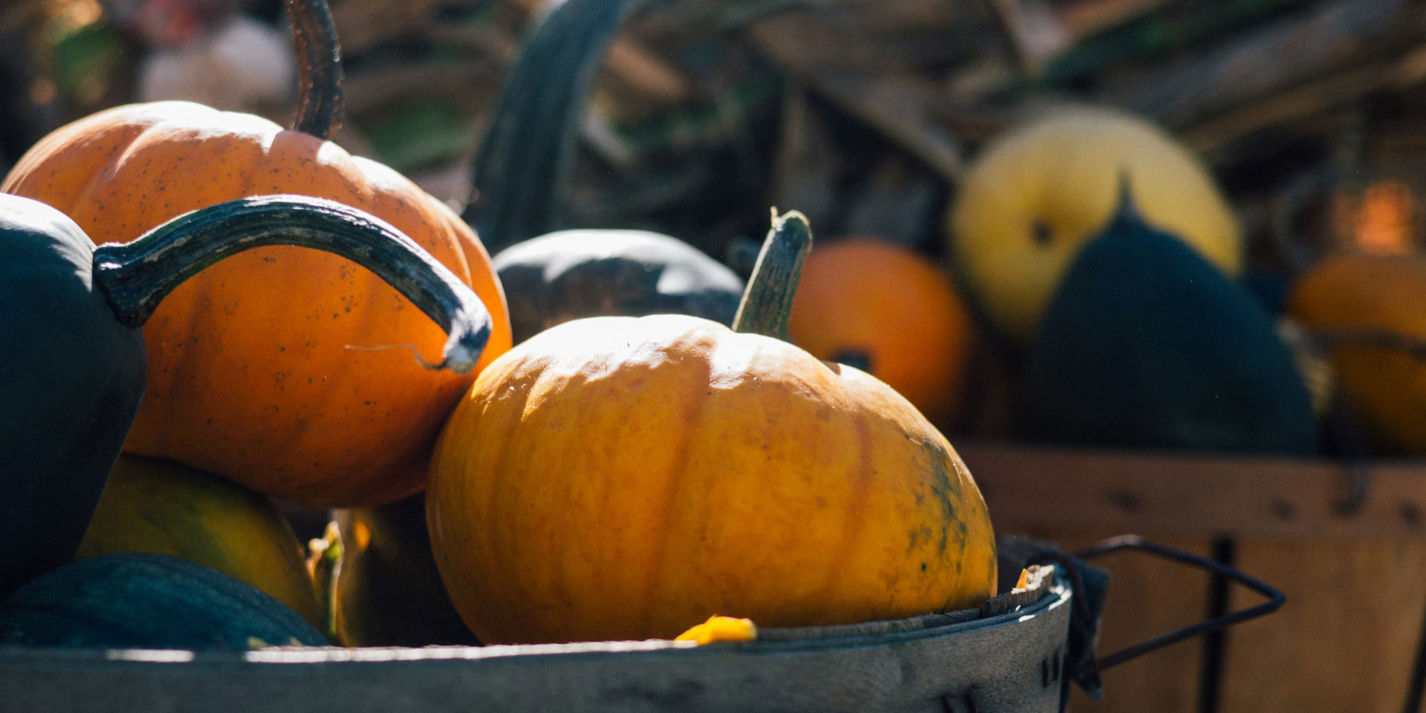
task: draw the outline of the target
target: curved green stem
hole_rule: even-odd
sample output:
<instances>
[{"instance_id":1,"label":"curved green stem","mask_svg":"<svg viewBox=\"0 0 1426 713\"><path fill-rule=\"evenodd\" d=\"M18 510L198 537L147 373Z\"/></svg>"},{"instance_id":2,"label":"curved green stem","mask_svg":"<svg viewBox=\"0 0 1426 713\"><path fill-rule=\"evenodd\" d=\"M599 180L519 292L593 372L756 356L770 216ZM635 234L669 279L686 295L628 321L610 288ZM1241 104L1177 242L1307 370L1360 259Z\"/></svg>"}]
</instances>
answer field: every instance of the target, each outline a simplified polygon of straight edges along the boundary
<instances>
[{"instance_id":1,"label":"curved green stem","mask_svg":"<svg viewBox=\"0 0 1426 713\"><path fill-rule=\"evenodd\" d=\"M785 340L793 302L803 266L812 243L810 227L804 215L796 210L779 216L774 216L772 226L764 242L745 290L733 323L734 332L757 333Z\"/></svg>"},{"instance_id":2,"label":"curved green stem","mask_svg":"<svg viewBox=\"0 0 1426 713\"><path fill-rule=\"evenodd\" d=\"M284 0L293 31L294 48L299 67L299 104L291 128L326 140L340 128L343 107L342 81L343 77L339 43L327 0Z\"/></svg>"},{"instance_id":3,"label":"curved green stem","mask_svg":"<svg viewBox=\"0 0 1426 713\"><path fill-rule=\"evenodd\" d=\"M580 123L590 90L608 47L629 11L634 0L564 0L540 17L524 39L495 104L492 121L476 153L471 177L472 193L461 217L475 229L491 253L520 241L560 228L575 162Z\"/></svg>"},{"instance_id":4,"label":"curved green stem","mask_svg":"<svg viewBox=\"0 0 1426 713\"><path fill-rule=\"evenodd\" d=\"M140 327L175 286L217 261L250 248L271 245L289 245L312 248L334 253L366 267L400 292L448 332L442 362L434 366L463 374L473 369L491 333L491 316L474 291L411 239L391 225L363 211L333 201L297 195L271 195L233 200L188 213L162 224L129 243L107 243L96 248L94 256L94 283L102 290L120 323Z\"/></svg>"}]
</instances>

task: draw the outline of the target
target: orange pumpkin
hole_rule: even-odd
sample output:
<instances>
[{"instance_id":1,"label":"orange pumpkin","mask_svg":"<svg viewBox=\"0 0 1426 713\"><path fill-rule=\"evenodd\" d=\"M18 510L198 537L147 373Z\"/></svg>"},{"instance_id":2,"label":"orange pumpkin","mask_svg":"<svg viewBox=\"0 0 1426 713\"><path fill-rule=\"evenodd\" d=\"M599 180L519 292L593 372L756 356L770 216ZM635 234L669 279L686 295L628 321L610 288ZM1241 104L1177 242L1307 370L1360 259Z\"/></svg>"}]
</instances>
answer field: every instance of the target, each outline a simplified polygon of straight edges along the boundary
<instances>
[{"instance_id":1,"label":"orange pumpkin","mask_svg":"<svg viewBox=\"0 0 1426 713\"><path fill-rule=\"evenodd\" d=\"M858 236L822 244L808 256L796 294L788 329L789 339L818 358L857 366L890 385L919 408L934 423L944 423L957 412L963 395L966 371L974 334L970 313L951 283L948 273L935 262L906 247L874 237Z\"/></svg>"},{"instance_id":2,"label":"orange pumpkin","mask_svg":"<svg viewBox=\"0 0 1426 713\"><path fill-rule=\"evenodd\" d=\"M1286 304L1286 312L1309 333L1311 341L1321 345L1333 371L1336 385L1347 405L1361 419L1364 430L1375 448L1400 454L1426 454L1426 367L1419 354L1426 337L1426 254L1402 254L1340 253L1321 258L1295 280Z\"/></svg>"},{"instance_id":3,"label":"orange pumpkin","mask_svg":"<svg viewBox=\"0 0 1426 713\"><path fill-rule=\"evenodd\" d=\"M433 553L453 604L477 637L485 643L670 638L714 614L749 618L760 626L825 625L901 617L977 605L995 592L996 550L987 509L975 482L951 445L909 402L884 383L855 368L824 362L785 341L688 315L590 317L559 324L514 347L486 370L455 410L438 444L426 503ZM739 315L738 328L777 332L791 299L759 297L767 287L766 250ZM800 217L779 222L774 236L807 229Z\"/></svg>"},{"instance_id":4,"label":"orange pumpkin","mask_svg":"<svg viewBox=\"0 0 1426 713\"><path fill-rule=\"evenodd\" d=\"M443 420L475 376L425 368L412 351L435 363L445 338L442 331L383 281L343 259L302 248L266 246L211 267L170 294L143 328L149 355L148 390L125 447L135 454L166 458L231 478L257 491L315 505L366 505L393 501L423 488L430 451ZM478 371L511 345L503 294L487 253L472 230L445 205L387 166L351 155L324 137L335 123L340 104L333 84L340 70L324 2L289 2L301 57L327 56L329 65L304 64L304 85L313 89L295 123L307 131L287 130L261 117L182 102L159 102L116 107L78 120L43 138L17 162L0 189L46 202L72 217L97 242L126 242L175 215L238 197L270 193L295 193L331 199L373 213L407 234L474 289L490 311L494 327Z\"/></svg>"}]
</instances>

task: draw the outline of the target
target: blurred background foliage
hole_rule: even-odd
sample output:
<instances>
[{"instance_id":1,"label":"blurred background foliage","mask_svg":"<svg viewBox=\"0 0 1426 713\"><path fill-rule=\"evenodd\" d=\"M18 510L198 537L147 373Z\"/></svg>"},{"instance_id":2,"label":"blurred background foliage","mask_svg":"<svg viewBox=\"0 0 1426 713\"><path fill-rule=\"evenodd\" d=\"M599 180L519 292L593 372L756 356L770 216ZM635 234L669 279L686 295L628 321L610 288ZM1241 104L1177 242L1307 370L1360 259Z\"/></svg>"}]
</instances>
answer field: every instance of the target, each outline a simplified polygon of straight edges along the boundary
<instances>
[{"instance_id":1,"label":"blurred background foliage","mask_svg":"<svg viewBox=\"0 0 1426 713\"><path fill-rule=\"evenodd\" d=\"M653 228L674 234L723 259L737 239L762 235L769 205L806 212L820 236L875 234L940 255L945 207L966 164L987 138L1047 105L1071 100L1116 105L1158 122L1202 155L1242 215L1254 264L1264 274L1287 273L1333 245L1356 241L1404 250L1415 238L1423 146L1417 124L1426 102L1426 11L1408 0L649 0L639 3L606 57L583 123L580 159L567 213L581 225ZM158 98L186 98L288 121L295 83L281 0L10 0L0 12L0 89L15 99L0 106L0 167L6 166L47 130L105 106ZM496 92L542 0L331 0L347 71L345 124L336 141L405 172L440 197L462 204L469 196L469 167Z\"/></svg>"}]
</instances>

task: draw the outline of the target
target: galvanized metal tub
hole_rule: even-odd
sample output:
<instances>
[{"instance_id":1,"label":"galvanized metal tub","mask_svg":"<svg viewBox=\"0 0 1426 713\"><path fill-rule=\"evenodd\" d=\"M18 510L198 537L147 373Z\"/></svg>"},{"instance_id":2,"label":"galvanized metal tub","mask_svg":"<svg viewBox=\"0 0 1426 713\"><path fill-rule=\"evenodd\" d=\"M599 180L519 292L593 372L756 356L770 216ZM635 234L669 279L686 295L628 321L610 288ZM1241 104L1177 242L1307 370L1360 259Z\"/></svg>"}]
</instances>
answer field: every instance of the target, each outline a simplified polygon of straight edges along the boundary
<instances>
[{"instance_id":1,"label":"galvanized metal tub","mask_svg":"<svg viewBox=\"0 0 1426 713\"><path fill-rule=\"evenodd\" d=\"M336 713L415 711L603 711L757 712L761 711L1047 713L1060 710L1073 591L1054 566L1038 567L1028 587L997 597L982 608L887 622L802 629L762 629L756 641L697 646L667 640L516 646L345 649L341 648L274 649L223 654L182 651L131 651L0 649L0 709L17 711L124 712L330 711Z\"/></svg>"}]
</instances>

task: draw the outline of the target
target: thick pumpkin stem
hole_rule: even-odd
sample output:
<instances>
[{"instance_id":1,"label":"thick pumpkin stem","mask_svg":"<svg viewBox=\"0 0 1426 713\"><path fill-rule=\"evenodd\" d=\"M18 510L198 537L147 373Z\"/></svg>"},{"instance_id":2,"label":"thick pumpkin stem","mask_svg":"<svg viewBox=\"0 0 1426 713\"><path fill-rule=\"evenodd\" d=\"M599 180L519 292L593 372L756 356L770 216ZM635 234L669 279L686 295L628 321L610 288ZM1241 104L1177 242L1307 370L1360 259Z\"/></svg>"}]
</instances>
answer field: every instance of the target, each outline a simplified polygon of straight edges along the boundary
<instances>
[{"instance_id":1,"label":"thick pumpkin stem","mask_svg":"<svg viewBox=\"0 0 1426 713\"><path fill-rule=\"evenodd\" d=\"M299 104L291 128L325 140L330 138L340 127L343 107L342 81L343 77L339 43L327 0L284 0L293 31L295 51L299 69Z\"/></svg>"},{"instance_id":2,"label":"thick pumpkin stem","mask_svg":"<svg viewBox=\"0 0 1426 713\"><path fill-rule=\"evenodd\" d=\"M733 323L733 329L737 332L762 334L785 340L794 297L804 264L812 243L812 236L806 217L799 212L793 211L780 216L774 216L772 226L762 246Z\"/></svg>"},{"instance_id":3,"label":"thick pumpkin stem","mask_svg":"<svg viewBox=\"0 0 1426 713\"><path fill-rule=\"evenodd\" d=\"M288 245L312 248L334 253L366 267L404 295L448 333L442 362L434 366L463 374L474 368L491 333L491 316L472 289L406 235L374 215L330 200L294 195L252 196L222 203L181 215L153 229L128 244L108 243L95 248L93 280L109 301L119 322L138 328L149 318L161 300L179 284L217 261L250 248L272 245Z\"/></svg>"}]
</instances>

